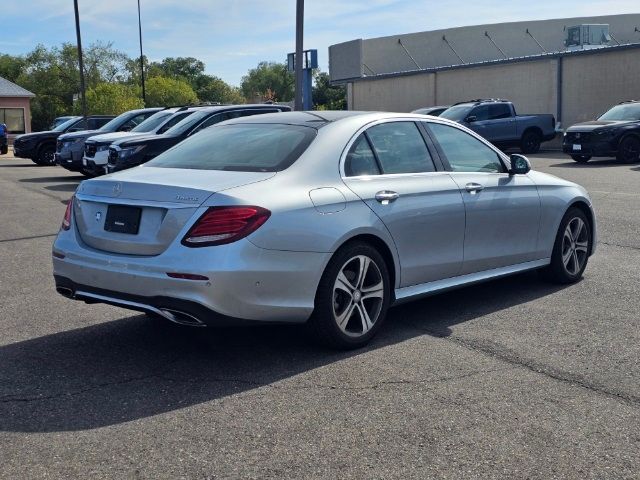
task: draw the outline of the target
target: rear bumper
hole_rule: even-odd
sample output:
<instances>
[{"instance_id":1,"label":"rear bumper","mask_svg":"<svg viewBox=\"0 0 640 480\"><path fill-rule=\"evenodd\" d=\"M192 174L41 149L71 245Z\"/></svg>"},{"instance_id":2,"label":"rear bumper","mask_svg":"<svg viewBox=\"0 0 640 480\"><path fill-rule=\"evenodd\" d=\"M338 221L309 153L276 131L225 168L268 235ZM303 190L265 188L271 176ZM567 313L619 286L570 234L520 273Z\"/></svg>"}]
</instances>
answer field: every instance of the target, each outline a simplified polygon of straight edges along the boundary
<instances>
[{"instance_id":1,"label":"rear bumper","mask_svg":"<svg viewBox=\"0 0 640 480\"><path fill-rule=\"evenodd\" d=\"M84 244L73 226L70 230L60 232L54 244L53 271L58 291L68 297L80 300L113 304L126 308L151 312L166 309L183 312L206 324L234 323L246 321L298 323L306 321L312 313L317 285L331 254L268 250L257 247L246 239L228 245L190 249L176 241L160 255L144 257L109 253L93 249ZM209 280L187 280L168 277L167 272L191 273L206 276Z\"/></svg>"}]
</instances>

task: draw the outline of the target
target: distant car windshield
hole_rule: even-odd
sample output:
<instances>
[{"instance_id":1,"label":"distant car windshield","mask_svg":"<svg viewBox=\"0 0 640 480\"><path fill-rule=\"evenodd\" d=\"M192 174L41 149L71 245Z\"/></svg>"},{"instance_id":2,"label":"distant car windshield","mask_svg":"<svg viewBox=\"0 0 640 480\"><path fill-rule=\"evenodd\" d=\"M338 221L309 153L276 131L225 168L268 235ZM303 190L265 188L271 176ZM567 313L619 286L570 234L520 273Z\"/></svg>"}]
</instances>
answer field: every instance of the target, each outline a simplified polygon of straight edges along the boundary
<instances>
[{"instance_id":1,"label":"distant car windshield","mask_svg":"<svg viewBox=\"0 0 640 480\"><path fill-rule=\"evenodd\" d=\"M167 118L171 116L175 112L165 111L159 111L149 117L131 130L131 132L150 132L155 131L157 127L164 123Z\"/></svg>"},{"instance_id":2,"label":"distant car windshield","mask_svg":"<svg viewBox=\"0 0 640 480\"><path fill-rule=\"evenodd\" d=\"M68 120L62 123L55 127L52 131L58 132L62 132L72 125L76 123L81 117L73 117Z\"/></svg>"},{"instance_id":3,"label":"distant car windshield","mask_svg":"<svg viewBox=\"0 0 640 480\"><path fill-rule=\"evenodd\" d=\"M117 130L124 122L132 116L130 112L126 112L119 115L108 122L98 129L98 131L112 132Z\"/></svg>"},{"instance_id":4,"label":"distant car windshield","mask_svg":"<svg viewBox=\"0 0 640 480\"><path fill-rule=\"evenodd\" d=\"M615 106L598 118L598 120L605 121L631 121L640 120L640 103L631 103L629 104L623 104Z\"/></svg>"},{"instance_id":5,"label":"distant car windshield","mask_svg":"<svg viewBox=\"0 0 640 480\"><path fill-rule=\"evenodd\" d=\"M472 108L472 106L466 105L460 105L458 106L454 106L447 109L438 116L440 117L458 122L464 120L468 115Z\"/></svg>"},{"instance_id":6,"label":"distant car windshield","mask_svg":"<svg viewBox=\"0 0 640 480\"><path fill-rule=\"evenodd\" d=\"M282 171L293 164L306 149L316 136L316 130L310 127L294 125L268 124L233 124L216 126L205 129L163 153L145 165L153 167L189 169L264 172Z\"/></svg>"},{"instance_id":7,"label":"distant car windshield","mask_svg":"<svg viewBox=\"0 0 640 480\"><path fill-rule=\"evenodd\" d=\"M61 117L55 118L50 128L53 129L65 122L76 117L70 116L65 116Z\"/></svg>"},{"instance_id":8,"label":"distant car windshield","mask_svg":"<svg viewBox=\"0 0 640 480\"><path fill-rule=\"evenodd\" d=\"M178 135L183 133L189 129L192 126L196 124L201 120L211 114L211 111L197 111L190 115L169 129L164 133L169 134L174 134Z\"/></svg>"}]
</instances>

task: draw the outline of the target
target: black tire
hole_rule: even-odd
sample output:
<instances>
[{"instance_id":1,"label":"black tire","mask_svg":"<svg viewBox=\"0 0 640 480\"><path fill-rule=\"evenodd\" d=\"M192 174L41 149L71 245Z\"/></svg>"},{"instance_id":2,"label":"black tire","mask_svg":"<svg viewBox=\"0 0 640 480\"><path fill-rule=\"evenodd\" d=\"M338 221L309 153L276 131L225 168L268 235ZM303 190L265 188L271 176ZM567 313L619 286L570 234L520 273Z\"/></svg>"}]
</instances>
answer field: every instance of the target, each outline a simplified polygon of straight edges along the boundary
<instances>
[{"instance_id":1,"label":"black tire","mask_svg":"<svg viewBox=\"0 0 640 480\"><path fill-rule=\"evenodd\" d=\"M571 158L575 161L579 163L587 163L592 157L589 155L571 155Z\"/></svg>"},{"instance_id":2,"label":"black tire","mask_svg":"<svg viewBox=\"0 0 640 480\"><path fill-rule=\"evenodd\" d=\"M42 145L38 151L37 157L32 160L37 164L41 166L48 166L55 165L55 159L54 155L55 151L55 144L46 144Z\"/></svg>"},{"instance_id":3,"label":"black tire","mask_svg":"<svg viewBox=\"0 0 640 480\"><path fill-rule=\"evenodd\" d=\"M2 154L4 155L8 153L8 146L6 145L2 145L0 148L0 154Z\"/></svg>"},{"instance_id":4,"label":"black tire","mask_svg":"<svg viewBox=\"0 0 640 480\"><path fill-rule=\"evenodd\" d=\"M331 348L347 350L365 346L377 332L385 319L390 300L391 292L390 277L386 263L380 253L368 243L354 242L344 246L335 253L324 271L317 290L314 311L307 324L310 333L315 341ZM356 270L360 270L365 256L370 262L365 270L364 278L359 279ZM348 289L336 285L346 285L337 278L342 273L349 282ZM373 321L367 322L361 314L362 308L366 311L365 317ZM341 316L344 320L341 327L338 323ZM365 324L371 325L365 328ZM382 298L377 297L381 294Z\"/></svg>"},{"instance_id":5,"label":"black tire","mask_svg":"<svg viewBox=\"0 0 640 480\"><path fill-rule=\"evenodd\" d=\"M542 137L539 132L533 130L525 131L521 139L520 145L522 153L527 154L535 154L540 150L540 146L542 141Z\"/></svg>"},{"instance_id":6,"label":"black tire","mask_svg":"<svg viewBox=\"0 0 640 480\"><path fill-rule=\"evenodd\" d=\"M83 167L80 169L80 173L86 177L89 178L93 178L97 176L93 171Z\"/></svg>"},{"instance_id":7,"label":"black tire","mask_svg":"<svg viewBox=\"0 0 640 480\"><path fill-rule=\"evenodd\" d=\"M637 163L640 159L640 139L633 137L627 137L619 144L618 151L616 158L620 162L628 164Z\"/></svg>"},{"instance_id":8,"label":"black tire","mask_svg":"<svg viewBox=\"0 0 640 480\"><path fill-rule=\"evenodd\" d=\"M555 240L550 265L540 271L544 279L555 283L566 284L574 283L580 280L587 265L592 246L592 237L591 226L587 217L579 208L571 207L565 214L560 224ZM570 224L572 233L576 238L572 240L565 235ZM584 225L579 230L573 227L578 225Z\"/></svg>"}]
</instances>

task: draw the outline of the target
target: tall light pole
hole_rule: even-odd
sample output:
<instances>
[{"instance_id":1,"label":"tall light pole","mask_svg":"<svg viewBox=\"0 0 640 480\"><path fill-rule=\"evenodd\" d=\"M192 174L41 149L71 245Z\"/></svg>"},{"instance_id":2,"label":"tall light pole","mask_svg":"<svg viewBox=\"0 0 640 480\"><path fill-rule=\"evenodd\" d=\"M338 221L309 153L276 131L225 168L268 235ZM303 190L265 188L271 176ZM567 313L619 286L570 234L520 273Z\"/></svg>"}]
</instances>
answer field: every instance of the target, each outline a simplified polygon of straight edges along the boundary
<instances>
[{"instance_id":1,"label":"tall light pole","mask_svg":"<svg viewBox=\"0 0 640 480\"><path fill-rule=\"evenodd\" d=\"M79 63L81 94L82 109L83 115L86 119L87 113L87 108L85 92L85 80L81 39L79 17L78 0L74 0L75 21L77 41L77 46Z\"/></svg>"},{"instance_id":2,"label":"tall light pole","mask_svg":"<svg viewBox=\"0 0 640 480\"><path fill-rule=\"evenodd\" d=\"M295 62L295 110L303 110L303 35L304 13L304 0L297 0L296 5L296 39Z\"/></svg>"},{"instance_id":3,"label":"tall light pole","mask_svg":"<svg viewBox=\"0 0 640 480\"><path fill-rule=\"evenodd\" d=\"M142 45L141 19L140 6L140 0L136 3L138 4L138 12L139 34L140 56L141 82L142 90L142 95L143 103L146 103L145 81L144 70L143 50Z\"/></svg>"}]
</instances>

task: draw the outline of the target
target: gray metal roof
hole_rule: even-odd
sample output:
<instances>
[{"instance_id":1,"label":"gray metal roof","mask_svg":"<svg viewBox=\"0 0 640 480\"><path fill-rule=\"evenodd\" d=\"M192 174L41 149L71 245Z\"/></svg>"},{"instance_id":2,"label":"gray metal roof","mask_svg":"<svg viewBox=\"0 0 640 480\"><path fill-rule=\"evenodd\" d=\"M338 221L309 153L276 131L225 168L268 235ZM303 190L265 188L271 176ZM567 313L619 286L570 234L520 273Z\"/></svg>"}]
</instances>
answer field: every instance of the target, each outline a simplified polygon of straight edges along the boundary
<instances>
[{"instance_id":1,"label":"gray metal roof","mask_svg":"<svg viewBox=\"0 0 640 480\"><path fill-rule=\"evenodd\" d=\"M441 71L462 69L475 67L523 62L539 60L547 58L555 58L568 56L589 55L601 54L613 51L631 49L640 49L640 42L633 43L609 46L605 46L590 49L544 53L524 56L461 64L447 65L429 68L416 69L362 76L332 81L331 84L336 85L344 84L349 82L373 80L387 78L437 72Z\"/></svg>"},{"instance_id":2,"label":"gray metal roof","mask_svg":"<svg viewBox=\"0 0 640 480\"><path fill-rule=\"evenodd\" d=\"M35 94L4 78L0 76L0 97L35 97Z\"/></svg>"},{"instance_id":3,"label":"gray metal roof","mask_svg":"<svg viewBox=\"0 0 640 480\"><path fill-rule=\"evenodd\" d=\"M567 28L573 25L588 24L608 24L611 37L609 47L640 42L640 13L631 14L540 20L469 26L452 28L366 39L356 39L329 47L329 67L331 82L342 82L366 77L412 71L427 71L434 69L517 59L549 54L563 53L567 51L564 42Z\"/></svg>"}]
</instances>

